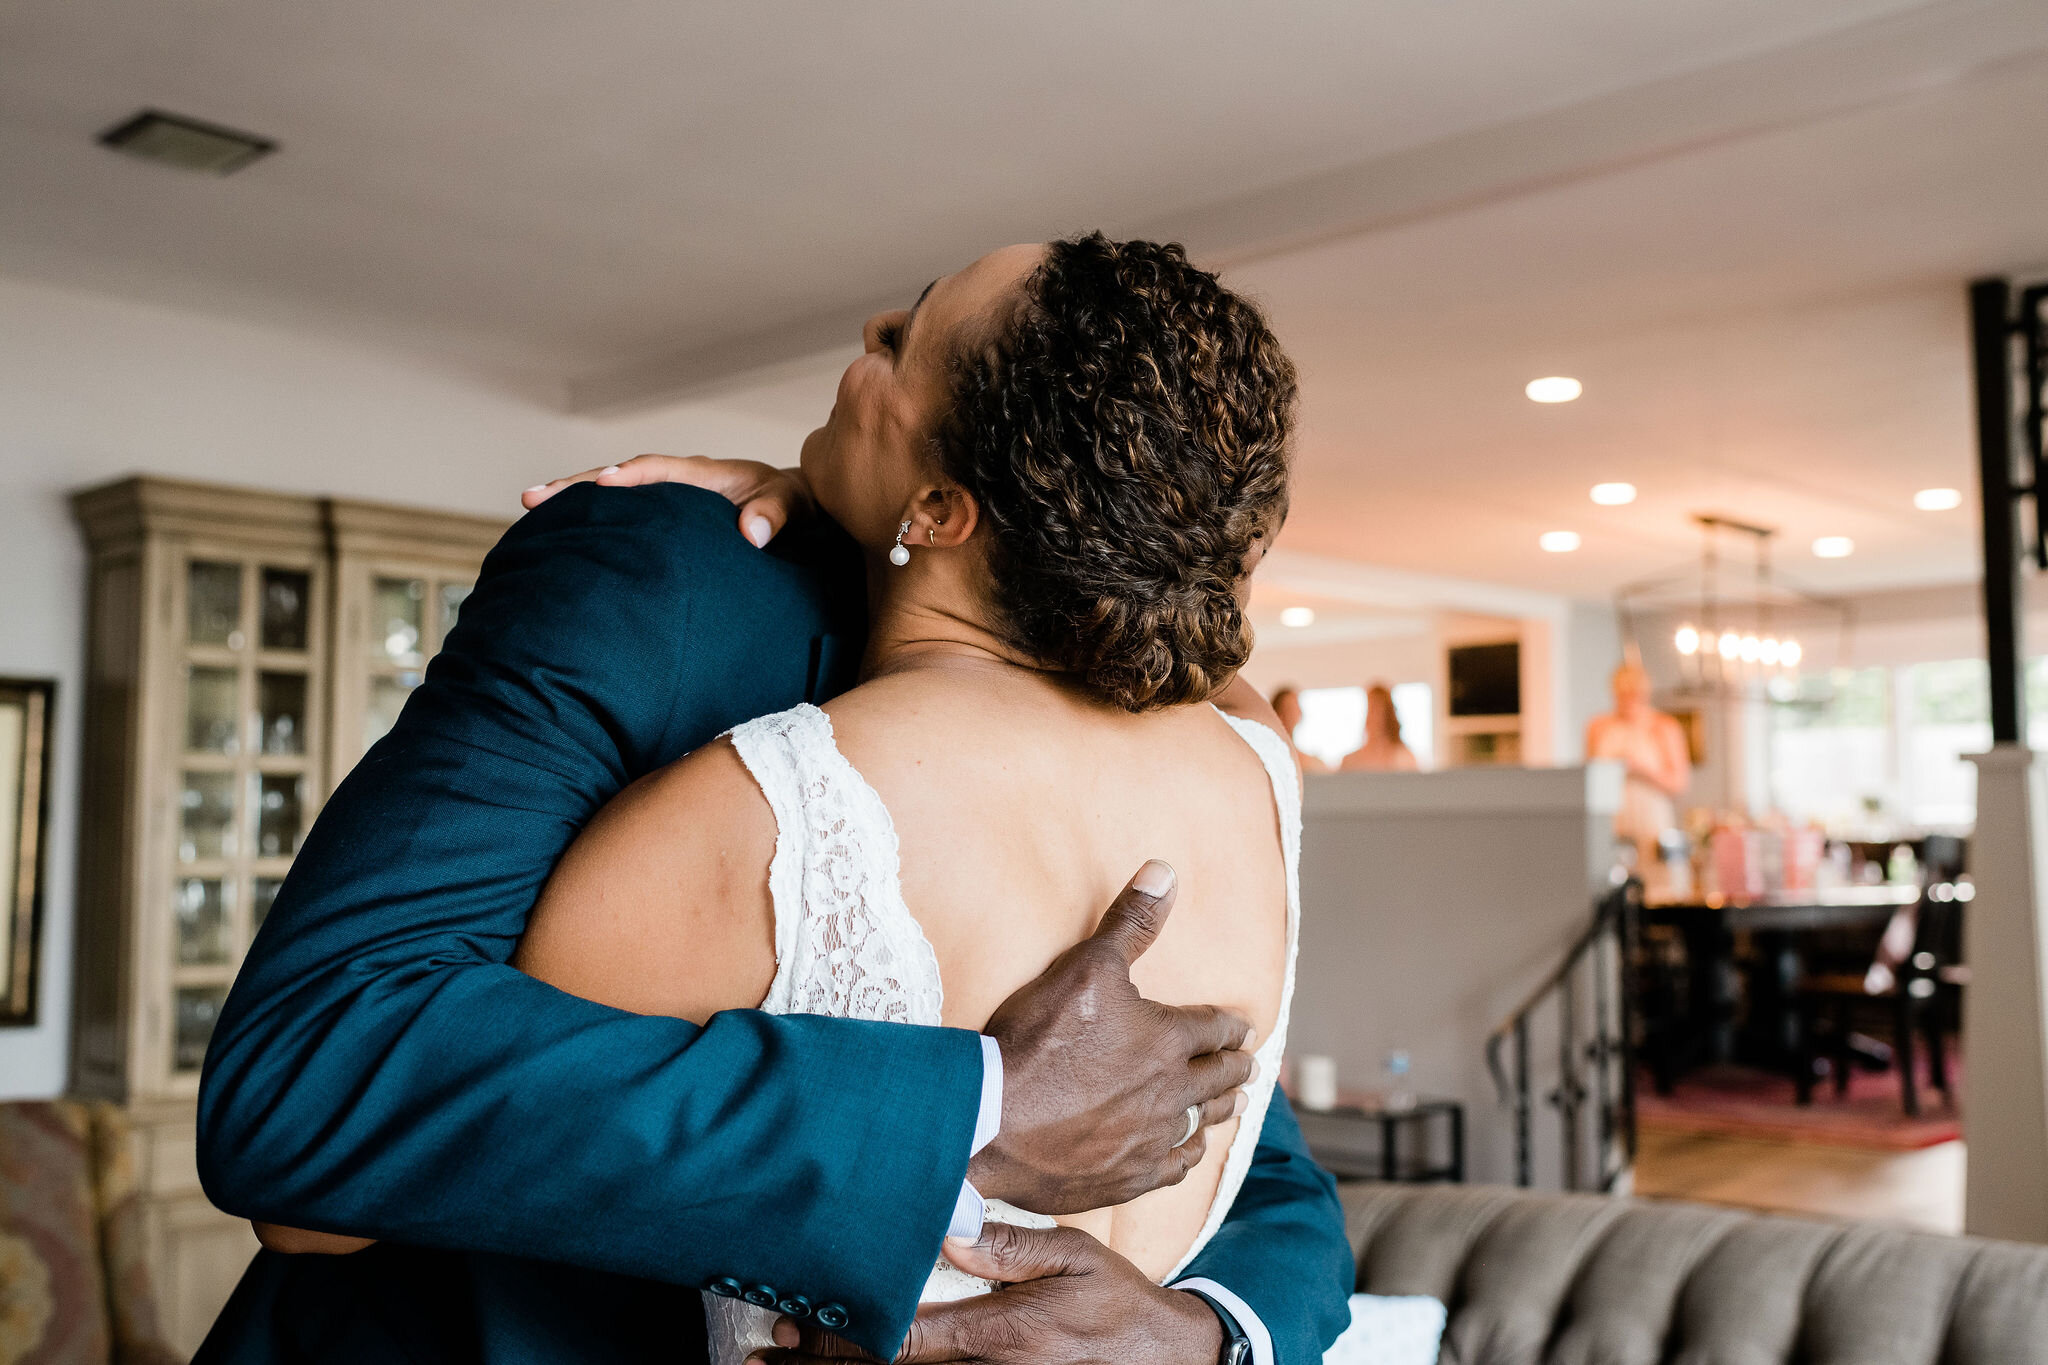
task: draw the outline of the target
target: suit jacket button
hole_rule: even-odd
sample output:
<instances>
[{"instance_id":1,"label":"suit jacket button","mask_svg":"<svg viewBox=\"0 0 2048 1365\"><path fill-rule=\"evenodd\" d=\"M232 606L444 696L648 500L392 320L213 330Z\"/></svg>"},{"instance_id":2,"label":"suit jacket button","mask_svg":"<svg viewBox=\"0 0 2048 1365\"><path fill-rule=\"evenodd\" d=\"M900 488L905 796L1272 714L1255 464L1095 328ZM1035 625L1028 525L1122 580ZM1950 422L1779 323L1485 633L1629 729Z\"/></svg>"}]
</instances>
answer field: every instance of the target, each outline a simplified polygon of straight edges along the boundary
<instances>
[{"instance_id":1,"label":"suit jacket button","mask_svg":"<svg viewBox=\"0 0 2048 1365\"><path fill-rule=\"evenodd\" d=\"M791 1294L781 1298L777 1306L780 1312L793 1318L803 1319L811 1315L813 1307L810 1301L800 1294Z\"/></svg>"},{"instance_id":2,"label":"suit jacket button","mask_svg":"<svg viewBox=\"0 0 2048 1365\"><path fill-rule=\"evenodd\" d=\"M758 1284L745 1290L743 1297L748 1302L761 1308L771 1308L776 1305L778 1296L773 1287L763 1284Z\"/></svg>"},{"instance_id":3,"label":"suit jacket button","mask_svg":"<svg viewBox=\"0 0 2048 1365\"><path fill-rule=\"evenodd\" d=\"M829 1330L837 1331L844 1328L849 1320L847 1309L836 1303L826 1303L816 1310L816 1322Z\"/></svg>"},{"instance_id":4,"label":"suit jacket button","mask_svg":"<svg viewBox=\"0 0 2048 1365\"><path fill-rule=\"evenodd\" d=\"M720 1277L709 1281L705 1287L710 1293L729 1298L740 1298L744 1292L741 1282L731 1277Z\"/></svg>"}]
</instances>

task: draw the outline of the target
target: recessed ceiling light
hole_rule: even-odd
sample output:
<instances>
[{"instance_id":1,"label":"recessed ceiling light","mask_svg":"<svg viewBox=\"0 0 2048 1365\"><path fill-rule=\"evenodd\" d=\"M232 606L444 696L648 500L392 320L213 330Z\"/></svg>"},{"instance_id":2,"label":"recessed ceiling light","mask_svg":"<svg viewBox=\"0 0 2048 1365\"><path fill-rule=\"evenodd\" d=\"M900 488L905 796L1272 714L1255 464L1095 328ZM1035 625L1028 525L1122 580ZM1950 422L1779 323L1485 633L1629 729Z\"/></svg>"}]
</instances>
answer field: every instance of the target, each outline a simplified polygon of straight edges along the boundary
<instances>
[{"instance_id":1,"label":"recessed ceiling light","mask_svg":"<svg viewBox=\"0 0 2048 1365\"><path fill-rule=\"evenodd\" d=\"M1308 627L1315 622L1315 613L1312 608L1305 606L1291 606L1283 609L1279 615L1280 623L1284 626L1294 628Z\"/></svg>"},{"instance_id":2,"label":"recessed ceiling light","mask_svg":"<svg viewBox=\"0 0 2048 1365\"><path fill-rule=\"evenodd\" d=\"M1812 552L1816 557L1833 559L1847 557L1854 552L1854 543L1851 538L1844 536L1822 536L1812 542Z\"/></svg>"},{"instance_id":3,"label":"recessed ceiling light","mask_svg":"<svg viewBox=\"0 0 2048 1365\"><path fill-rule=\"evenodd\" d=\"M1572 377L1552 376L1531 380L1524 389L1528 398L1539 403L1561 403L1573 401L1581 396L1583 387L1580 381Z\"/></svg>"},{"instance_id":4,"label":"recessed ceiling light","mask_svg":"<svg viewBox=\"0 0 2048 1365\"><path fill-rule=\"evenodd\" d=\"M225 175L238 171L276 150L276 142L253 134L155 110L145 110L98 135L100 144L138 158L185 170Z\"/></svg>"},{"instance_id":5,"label":"recessed ceiling light","mask_svg":"<svg viewBox=\"0 0 2048 1365\"><path fill-rule=\"evenodd\" d=\"M1594 485L1590 491L1591 500L1596 504L1608 506L1616 506L1630 504L1637 498L1637 490L1634 485L1626 482L1608 482Z\"/></svg>"},{"instance_id":6,"label":"recessed ceiling light","mask_svg":"<svg viewBox=\"0 0 2048 1365\"><path fill-rule=\"evenodd\" d=\"M1925 511L1940 511L1953 510L1962 504L1962 495L1959 490L1951 488L1929 488L1916 492L1913 501L1916 508Z\"/></svg>"},{"instance_id":7,"label":"recessed ceiling light","mask_svg":"<svg viewBox=\"0 0 2048 1365\"><path fill-rule=\"evenodd\" d=\"M1578 533L1567 530L1544 532L1539 538L1539 547L1545 551L1555 553L1565 553L1577 550L1581 544L1581 538Z\"/></svg>"}]
</instances>

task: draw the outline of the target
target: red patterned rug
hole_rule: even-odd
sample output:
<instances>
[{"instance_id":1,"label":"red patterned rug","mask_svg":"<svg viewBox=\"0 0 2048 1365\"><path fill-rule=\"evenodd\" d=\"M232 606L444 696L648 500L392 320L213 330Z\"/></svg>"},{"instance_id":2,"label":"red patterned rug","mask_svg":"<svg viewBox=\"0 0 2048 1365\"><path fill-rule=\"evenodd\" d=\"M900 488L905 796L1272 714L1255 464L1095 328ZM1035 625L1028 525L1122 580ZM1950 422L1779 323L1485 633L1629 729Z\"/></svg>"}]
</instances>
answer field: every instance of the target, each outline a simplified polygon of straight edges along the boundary
<instances>
[{"instance_id":1,"label":"red patterned rug","mask_svg":"<svg viewBox=\"0 0 2048 1365\"><path fill-rule=\"evenodd\" d=\"M1831 1080L1817 1084L1812 1105L1798 1106L1790 1078L1745 1067L1716 1066L1695 1071L1679 1082L1671 1096L1657 1096L1645 1075L1638 1085L1638 1117L1640 1126L1667 1132L1702 1132L1785 1141L1890 1150L1914 1150L1961 1138L1960 1115L1921 1078L1921 1116L1909 1119L1902 1110L1897 1079L1889 1072L1875 1073L1853 1070L1848 1094L1837 1099ZM1960 1082L1958 1062L1950 1060L1952 1080Z\"/></svg>"}]
</instances>

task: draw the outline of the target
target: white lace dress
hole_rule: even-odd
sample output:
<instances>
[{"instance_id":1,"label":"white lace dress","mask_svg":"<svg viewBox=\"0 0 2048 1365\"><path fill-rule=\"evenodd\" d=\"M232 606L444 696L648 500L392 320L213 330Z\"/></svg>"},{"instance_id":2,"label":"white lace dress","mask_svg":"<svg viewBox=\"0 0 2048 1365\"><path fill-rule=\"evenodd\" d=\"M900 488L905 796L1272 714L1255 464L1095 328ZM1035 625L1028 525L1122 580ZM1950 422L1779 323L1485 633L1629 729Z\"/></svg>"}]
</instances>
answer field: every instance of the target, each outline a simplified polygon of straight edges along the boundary
<instances>
[{"instance_id":1,"label":"white lace dress","mask_svg":"<svg viewBox=\"0 0 2048 1365\"><path fill-rule=\"evenodd\" d=\"M761 1009L939 1026L943 993L936 957L902 895L898 841L891 817L877 793L838 750L827 714L807 704L741 725L730 733L735 749L770 803L779 830L768 879L774 909L777 970ZM1294 980L1299 912L1297 869L1301 822L1299 794L1288 746L1271 729L1218 713L1258 754L1271 779L1277 804L1287 881L1287 957L1277 1024L1256 1050L1259 1069L1207 1218L1197 1238L1162 1283L1171 1282L1206 1245L1226 1216L1250 1166L1284 1050ZM707 1292L705 1302L712 1365L740 1365L750 1352L770 1345L774 1312ZM991 1288L940 1259L920 1296L925 1301L964 1298ZM1054 1220L991 1200L989 1218L1023 1226L1050 1227Z\"/></svg>"}]
</instances>

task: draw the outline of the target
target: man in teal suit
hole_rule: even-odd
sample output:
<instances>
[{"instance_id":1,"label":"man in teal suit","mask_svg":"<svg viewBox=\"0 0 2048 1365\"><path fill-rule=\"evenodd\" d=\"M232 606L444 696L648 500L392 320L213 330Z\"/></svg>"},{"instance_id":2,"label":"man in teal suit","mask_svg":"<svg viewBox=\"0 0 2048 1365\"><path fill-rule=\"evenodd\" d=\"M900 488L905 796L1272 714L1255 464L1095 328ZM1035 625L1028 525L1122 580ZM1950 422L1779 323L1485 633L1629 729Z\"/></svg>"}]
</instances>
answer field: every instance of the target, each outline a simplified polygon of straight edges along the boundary
<instances>
[{"instance_id":1,"label":"man in teal suit","mask_svg":"<svg viewBox=\"0 0 2048 1365\"><path fill-rule=\"evenodd\" d=\"M733 1010L705 1025L626 1014L557 992L506 965L542 884L578 829L620 788L744 720L849 686L861 648L861 569L826 526L762 553L738 535L732 503L696 488L633 489L571 488L519 522L492 553L459 623L394 729L340 785L313 829L224 1009L201 1087L200 1168L219 1207L266 1223L378 1239L355 1256L259 1255L201 1353L201 1361L619 1361L694 1359L703 1350L698 1288L778 1306L816 1353L842 1340L888 1358L903 1344L941 1237L975 1232L981 1193L1053 1212L1114 1204L1177 1176L1201 1149L1175 1146L1191 1103L1215 1122L1243 1076L1240 1023L1139 1000L1124 970L1171 899L1127 892L1098 934L999 1010L987 1033ZM1053 1311L1077 1338L1120 1332L1130 1359L1312 1362L1343 1327L1352 1266L1333 1192L1279 1103L1230 1219L1177 1289L1159 1289L1104 1249L1049 1265L1045 1246L1006 1241L991 1248L1034 1276L1035 1324ZM1034 1302L1016 1290L919 1326L915 1350L1052 1362L1073 1358L1060 1331L1020 1334L1004 1319Z\"/></svg>"}]
</instances>

